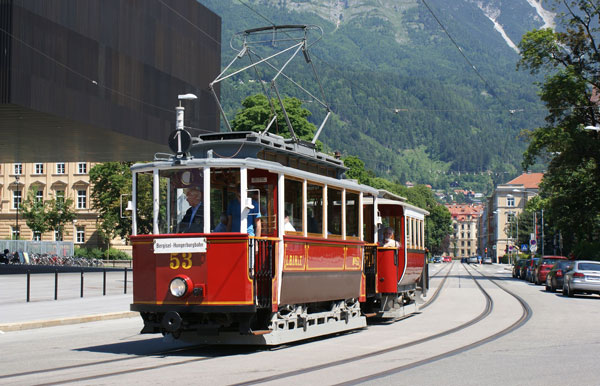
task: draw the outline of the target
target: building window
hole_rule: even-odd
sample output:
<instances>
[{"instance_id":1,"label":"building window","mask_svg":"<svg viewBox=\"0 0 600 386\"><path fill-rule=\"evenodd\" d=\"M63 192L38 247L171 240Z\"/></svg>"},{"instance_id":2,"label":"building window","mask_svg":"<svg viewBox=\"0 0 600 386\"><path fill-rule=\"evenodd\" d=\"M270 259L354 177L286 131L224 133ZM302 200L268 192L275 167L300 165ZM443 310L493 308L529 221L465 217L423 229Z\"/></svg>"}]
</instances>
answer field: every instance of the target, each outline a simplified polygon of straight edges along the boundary
<instances>
[{"instance_id":1,"label":"building window","mask_svg":"<svg viewBox=\"0 0 600 386\"><path fill-rule=\"evenodd\" d=\"M55 197L57 202L63 203L65 200L65 191L63 190L56 190L55 193Z\"/></svg>"},{"instance_id":2,"label":"building window","mask_svg":"<svg viewBox=\"0 0 600 386\"><path fill-rule=\"evenodd\" d=\"M33 232L33 241L41 241L41 232L37 231Z\"/></svg>"},{"instance_id":3,"label":"building window","mask_svg":"<svg viewBox=\"0 0 600 386\"><path fill-rule=\"evenodd\" d=\"M468 245L470 248L471 244L471 241L468 241L467 243L467 247Z\"/></svg>"},{"instance_id":4,"label":"building window","mask_svg":"<svg viewBox=\"0 0 600 386\"><path fill-rule=\"evenodd\" d=\"M507 197L507 206L510 207L514 207L515 205L515 201L514 197Z\"/></svg>"},{"instance_id":5,"label":"building window","mask_svg":"<svg viewBox=\"0 0 600 386\"><path fill-rule=\"evenodd\" d=\"M461 241L461 246L464 246L464 241Z\"/></svg>"},{"instance_id":6,"label":"building window","mask_svg":"<svg viewBox=\"0 0 600 386\"><path fill-rule=\"evenodd\" d=\"M77 164L78 175L79 174L87 174L87 163L83 162L81 162Z\"/></svg>"},{"instance_id":7,"label":"building window","mask_svg":"<svg viewBox=\"0 0 600 386\"><path fill-rule=\"evenodd\" d=\"M85 227L79 227L79 225L76 229L76 243L84 243L85 241Z\"/></svg>"},{"instance_id":8,"label":"building window","mask_svg":"<svg viewBox=\"0 0 600 386\"><path fill-rule=\"evenodd\" d=\"M507 215L507 222L511 223L513 222L515 218L515 214L512 212L508 212Z\"/></svg>"},{"instance_id":9,"label":"building window","mask_svg":"<svg viewBox=\"0 0 600 386\"><path fill-rule=\"evenodd\" d=\"M35 163L34 166L34 174L43 174L44 172L44 164L42 163Z\"/></svg>"},{"instance_id":10,"label":"building window","mask_svg":"<svg viewBox=\"0 0 600 386\"><path fill-rule=\"evenodd\" d=\"M77 208L80 209L85 209L86 207L87 196L86 195L86 190L78 190L77 193Z\"/></svg>"},{"instance_id":11,"label":"building window","mask_svg":"<svg viewBox=\"0 0 600 386\"><path fill-rule=\"evenodd\" d=\"M20 206L22 199L22 192L19 190L14 190L13 193L13 198L12 209L16 209Z\"/></svg>"},{"instance_id":12,"label":"building window","mask_svg":"<svg viewBox=\"0 0 600 386\"><path fill-rule=\"evenodd\" d=\"M11 229L12 239L15 240L19 239L20 235L20 229L16 227L11 227Z\"/></svg>"},{"instance_id":13,"label":"building window","mask_svg":"<svg viewBox=\"0 0 600 386\"><path fill-rule=\"evenodd\" d=\"M35 196L35 202L37 203L41 203L43 200L43 191L41 190L37 190Z\"/></svg>"},{"instance_id":14,"label":"building window","mask_svg":"<svg viewBox=\"0 0 600 386\"><path fill-rule=\"evenodd\" d=\"M55 230L54 233L54 241L63 241L63 235L61 230Z\"/></svg>"},{"instance_id":15,"label":"building window","mask_svg":"<svg viewBox=\"0 0 600 386\"><path fill-rule=\"evenodd\" d=\"M56 174L65 174L66 172L66 170L65 163L56 163Z\"/></svg>"},{"instance_id":16,"label":"building window","mask_svg":"<svg viewBox=\"0 0 600 386\"><path fill-rule=\"evenodd\" d=\"M15 163L14 166L14 174L17 175L22 175L23 173L23 165L20 163Z\"/></svg>"}]
</instances>

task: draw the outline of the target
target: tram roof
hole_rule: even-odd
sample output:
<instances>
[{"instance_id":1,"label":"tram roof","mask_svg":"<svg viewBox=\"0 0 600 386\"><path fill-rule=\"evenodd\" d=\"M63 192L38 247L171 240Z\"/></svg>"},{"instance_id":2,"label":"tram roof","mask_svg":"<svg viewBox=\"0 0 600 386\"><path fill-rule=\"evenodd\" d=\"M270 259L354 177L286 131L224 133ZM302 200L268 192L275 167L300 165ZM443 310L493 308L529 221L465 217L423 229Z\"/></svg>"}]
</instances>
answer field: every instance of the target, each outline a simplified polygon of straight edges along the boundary
<instances>
[{"instance_id":1,"label":"tram roof","mask_svg":"<svg viewBox=\"0 0 600 386\"><path fill-rule=\"evenodd\" d=\"M195 137L190 153L197 158L209 158L211 150L214 158L261 158L261 151L267 151L273 153L301 159L309 163L334 168L338 177L342 175L348 169L341 160L318 151L315 144L302 140L287 139L271 133L260 133L245 131L241 132L230 132L203 134Z\"/></svg>"},{"instance_id":2,"label":"tram roof","mask_svg":"<svg viewBox=\"0 0 600 386\"><path fill-rule=\"evenodd\" d=\"M174 158L154 161L149 163L141 163L133 165L130 169L134 172L139 172L150 171L154 169L184 169L192 167L215 167L219 168L234 167L246 167L250 169L264 169L274 173L281 173L287 176L301 179L305 179L312 182L324 184L370 194L375 196L379 194L379 190L367 185L358 184L355 180L334 178L282 165L276 162L253 158L247 158L243 159L235 158L218 158L211 157L207 158L197 158L183 159L179 160Z\"/></svg>"}]
</instances>

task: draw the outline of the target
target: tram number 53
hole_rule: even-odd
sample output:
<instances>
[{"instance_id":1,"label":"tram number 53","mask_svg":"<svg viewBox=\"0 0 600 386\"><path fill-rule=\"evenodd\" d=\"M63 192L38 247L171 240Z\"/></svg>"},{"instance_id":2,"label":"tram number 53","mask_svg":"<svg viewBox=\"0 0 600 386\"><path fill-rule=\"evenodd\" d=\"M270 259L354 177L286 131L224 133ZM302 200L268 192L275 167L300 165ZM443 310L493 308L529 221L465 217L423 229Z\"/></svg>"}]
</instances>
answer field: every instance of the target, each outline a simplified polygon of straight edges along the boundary
<instances>
[{"instance_id":1,"label":"tram number 53","mask_svg":"<svg viewBox=\"0 0 600 386\"><path fill-rule=\"evenodd\" d=\"M190 253L184 253L180 254L176 253L172 253L171 255L170 253L170 265L169 265L171 269L179 269L180 267L184 269L188 269L192 268L192 254Z\"/></svg>"}]
</instances>

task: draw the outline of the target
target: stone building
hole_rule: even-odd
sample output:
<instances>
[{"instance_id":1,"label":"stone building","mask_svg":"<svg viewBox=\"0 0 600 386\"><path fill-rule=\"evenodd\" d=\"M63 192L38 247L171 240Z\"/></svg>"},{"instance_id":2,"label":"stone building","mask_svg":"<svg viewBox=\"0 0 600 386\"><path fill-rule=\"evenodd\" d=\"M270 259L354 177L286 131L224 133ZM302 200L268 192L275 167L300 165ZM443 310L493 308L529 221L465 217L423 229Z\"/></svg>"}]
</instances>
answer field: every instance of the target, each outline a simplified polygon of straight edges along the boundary
<instances>
[{"instance_id":1,"label":"stone building","mask_svg":"<svg viewBox=\"0 0 600 386\"><path fill-rule=\"evenodd\" d=\"M517 231L515 223L514 229L509 225L514 217L519 215L524 209L527 201L538 194L539 186L543 177L543 173L525 173L508 182L497 186L493 194L489 199L483 215L485 220L481 227L483 236L481 239L480 248L484 250L488 248L488 255L499 261L515 243Z\"/></svg>"},{"instance_id":2,"label":"stone building","mask_svg":"<svg viewBox=\"0 0 600 386\"><path fill-rule=\"evenodd\" d=\"M97 247L100 241L97 232L98 214L91 208L89 170L95 163L81 161L77 162L16 163L0 163L0 189L1 193L0 210L0 239L15 239L17 235L23 240L60 241L72 241L77 245L88 247ZM27 199L27 194L33 187L36 199L49 200L61 197L73 199L73 209L76 214L75 220L71 223L64 225L64 231L62 235L51 231L41 234L36 234L27 226L25 221L18 209L18 205Z\"/></svg>"},{"instance_id":3,"label":"stone building","mask_svg":"<svg viewBox=\"0 0 600 386\"><path fill-rule=\"evenodd\" d=\"M450 212L452 219L453 232L450 237L449 249L448 254L454 258L468 257L477 254L478 249L478 221L483 208L482 205L466 204L458 204L454 203L445 205Z\"/></svg>"}]
</instances>

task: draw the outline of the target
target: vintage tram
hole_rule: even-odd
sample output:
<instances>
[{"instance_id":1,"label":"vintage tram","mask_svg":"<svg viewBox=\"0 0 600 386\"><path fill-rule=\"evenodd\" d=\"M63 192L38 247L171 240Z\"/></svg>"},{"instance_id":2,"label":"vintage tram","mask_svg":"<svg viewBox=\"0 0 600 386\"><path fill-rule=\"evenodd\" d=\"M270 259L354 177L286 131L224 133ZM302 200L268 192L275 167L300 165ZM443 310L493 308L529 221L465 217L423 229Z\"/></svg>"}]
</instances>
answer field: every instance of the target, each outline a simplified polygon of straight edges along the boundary
<instances>
[{"instance_id":1,"label":"vintage tram","mask_svg":"<svg viewBox=\"0 0 600 386\"><path fill-rule=\"evenodd\" d=\"M153 162L133 165L132 230L134 292L131 310L140 312L144 323L142 333L164 333L177 338L210 343L277 344L360 328L366 326L366 317L394 318L406 314L408 305L414 305L414 292L427 287L424 240L424 221L427 211L407 204L403 198L345 178L346 168L341 160L317 151L316 140L330 114L329 108L312 142L301 140L295 134L277 88L277 80L284 76L322 106L328 106L283 72L292 59L286 59L279 69L270 61L284 52L302 53L306 63L312 64L308 50L307 35L316 27L289 25L251 29L241 33L243 43L234 59L210 86L224 119L225 127L230 128L214 88L215 84L261 63L276 69L270 82L292 138L285 138L268 132L278 118L271 102L273 114L263 132L230 132L206 134L191 138L183 128L183 107L177 107L177 129L170 139L174 155L155 158ZM393 231L398 242L386 247L377 246L384 228ZM250 66L226 75L233 62L250 55ZM267 57L252 47L267 42L281 52Z\"/></svg>"},{"instance_id":2,"label":"vintage tram","mask_svg":"<svg viewBox=\"0 0 600 386\"><path fill-rule=\"evenodd\" d=\"M201 135L192 148L193 157L182 159L175 157L133 166L133 206L137 209L133 218L133 264L134 296L131 310L140 312L144 322L142 333L161 333L184 339L217 343L276 344L365 327L365 316L397 317L404 313L418 285L425 286L424 217L428 212L408 204L400 197L343 178L345 168L340 160L316 151L313 145L285 139L268 133L236 132ZM382 226L394 227L400 246L391 248L377 247ZM152 218L152 234L137 234L137 223L143 218ZM152 196L152 207L139 205L148 194ZM196 201L190 200L190 192L196 193ZM195 209L195 219L186 218Z\"/></svg>"}]
</instances>

